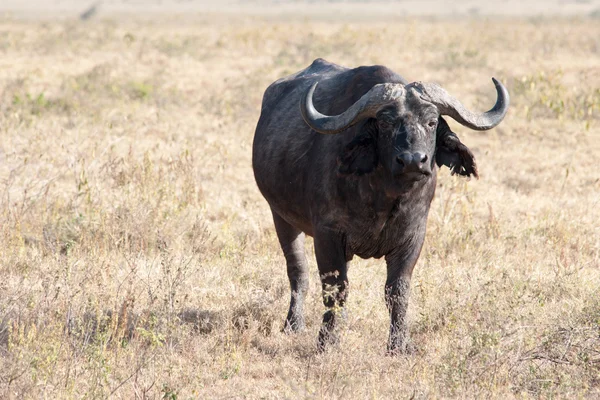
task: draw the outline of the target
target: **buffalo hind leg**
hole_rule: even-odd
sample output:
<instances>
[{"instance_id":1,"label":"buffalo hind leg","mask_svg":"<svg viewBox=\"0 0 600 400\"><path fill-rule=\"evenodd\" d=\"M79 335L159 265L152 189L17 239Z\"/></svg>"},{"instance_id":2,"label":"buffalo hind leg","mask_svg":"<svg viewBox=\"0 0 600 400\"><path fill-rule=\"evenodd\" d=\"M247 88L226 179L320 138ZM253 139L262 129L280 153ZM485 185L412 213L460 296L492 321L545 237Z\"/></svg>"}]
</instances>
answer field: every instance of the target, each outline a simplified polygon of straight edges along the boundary
<instances>
[{"instance_id":1,"label":"buffalo hind leg","mask_svg":"<svg viewBox=\"0 0 600 400\"><path fill-rule=\"evenodd\" d=\"M343 318L345 311L344 309L347 296L348 287L347 270L347 261L345 251L345 244L343 239L339 234L327 231L327 232L316 233L314 239L315 253L322 285L323 295L323 300L326 310L323 316L323 320L318 339L318 347L320 351L324 350L328 345L337 343L339 340L337 330L338 321Z\"/></svg>"},{"instance_id":2,"label":"buffalo hind leg","mask_svg":"<svg viewBox=\"0 0 600 400\"><path fill-rule=\"evenodd\" d=\"M286 260L288 278L290 283L291 295L290 305L284 326L284 332L289 333L301 331L305 328L305 324L303 312L303 305L308 289L309 278L308 277L308 267L304 249L304 233L291 225L273 211L273 218L278 238Z\"/></svg>"}]
</instances>

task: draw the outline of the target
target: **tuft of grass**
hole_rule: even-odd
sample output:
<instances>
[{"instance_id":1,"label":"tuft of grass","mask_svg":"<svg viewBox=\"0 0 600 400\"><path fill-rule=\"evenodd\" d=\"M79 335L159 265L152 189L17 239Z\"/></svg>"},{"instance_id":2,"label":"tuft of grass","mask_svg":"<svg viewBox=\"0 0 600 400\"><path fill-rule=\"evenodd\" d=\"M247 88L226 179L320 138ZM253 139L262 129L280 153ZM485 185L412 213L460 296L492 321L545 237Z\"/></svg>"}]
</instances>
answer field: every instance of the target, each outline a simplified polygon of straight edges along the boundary
<instances>
[{"instance_id":1,"label":"tuft of grass","mask_svg":"<svg viewBox=\"0 0 600 400\"><path fill-rule=\"evenodd\" d=\"M536 74L523 76L515 81L513 91L518 103L522 108L528 118L539 117L546 117L562 119L566 118L587 121L600 118L600 88L585 85L569 87L563 83L564 73L560 70L548 72L541 71ZM582 75L580 79L586 79Z\"/></svg>"}]
</instances>

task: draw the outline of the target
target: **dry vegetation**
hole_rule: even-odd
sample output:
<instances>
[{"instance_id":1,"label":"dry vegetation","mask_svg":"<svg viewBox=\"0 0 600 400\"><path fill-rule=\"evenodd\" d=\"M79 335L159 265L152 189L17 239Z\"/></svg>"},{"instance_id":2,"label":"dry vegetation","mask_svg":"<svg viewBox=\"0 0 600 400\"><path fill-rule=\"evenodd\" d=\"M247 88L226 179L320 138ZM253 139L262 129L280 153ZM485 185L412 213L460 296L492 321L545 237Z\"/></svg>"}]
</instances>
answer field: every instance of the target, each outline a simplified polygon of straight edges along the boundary
<instances>
[{"instance_id":1,"label":"dry vegetation","mask_svg":"<svg viewBox=\"0 0 600 400\"><path fill-rule=\"evenodd\" d=\"M0 31L0 398L25 398L351 398L571 398L600 396L600 26L598 20L456 21L410 20L333 23L209 17L184 21L138 22L111 20L90 23L1 21ZM323 309L311 242L307 249L311 266L311 290L307 303L307 333L289 337L280 332L290 298L285 270L266 203L256 189L250 165L251 143L263 91L275 79L304 67L318 56L345 65L385 64L413 80L436 80L474 109L488 109L495 96L490 76L499 77L510 89L513 105L504 123L491 132L476 133L454 126L477 156L482 179L468 182L441 171L429 221L427 241L413 279L410 315L415 354L403 357L384 356L389 321L382 296L385 270L382 260L353 260L348 315L340 349L316 354L316 334Z\"/></svg>"}]
</instances>

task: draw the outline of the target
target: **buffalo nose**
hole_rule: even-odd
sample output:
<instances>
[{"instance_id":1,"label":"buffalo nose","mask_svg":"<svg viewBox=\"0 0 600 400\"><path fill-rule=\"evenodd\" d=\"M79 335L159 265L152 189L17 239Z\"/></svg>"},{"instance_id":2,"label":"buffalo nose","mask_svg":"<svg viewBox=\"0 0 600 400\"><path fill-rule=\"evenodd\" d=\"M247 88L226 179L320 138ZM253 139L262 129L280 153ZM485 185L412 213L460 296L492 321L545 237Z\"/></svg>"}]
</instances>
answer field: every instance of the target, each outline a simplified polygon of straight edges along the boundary
<instances>
[{"instance_id":1,"label":"buffalo nose","mask_svg":"<svg viewBox=\"0 0 600 400\"><path fill-rule=\"evenodd\" d=\"M403 167L404 172L411 172L424 171L426 163L428 159L427 155L420 152L413 153L403 153L396 157L399 164Z\"/></svg>"}]
</instances>

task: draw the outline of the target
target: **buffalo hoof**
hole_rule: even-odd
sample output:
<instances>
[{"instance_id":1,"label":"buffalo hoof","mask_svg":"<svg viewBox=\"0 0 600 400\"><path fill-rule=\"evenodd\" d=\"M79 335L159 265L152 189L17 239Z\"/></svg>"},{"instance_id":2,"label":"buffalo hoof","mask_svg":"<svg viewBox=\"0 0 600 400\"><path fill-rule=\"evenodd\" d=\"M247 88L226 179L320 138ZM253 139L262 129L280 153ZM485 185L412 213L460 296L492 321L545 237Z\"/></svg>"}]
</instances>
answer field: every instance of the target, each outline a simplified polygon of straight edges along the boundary
<instances>
[{"instance_id":1,"label":"buffalo hoof","mask_svg":"<svg viewBox=\"0 0 600 400\"><path fill-rule=\"evenodd\" d=\"M339 339L339 335L335 332L327 330L325 327L322 327L319 333L317 347L318 352L323 352L327 349L334 346L339 344L340 340Z\"/></svg>"},{"instance_id":2,"label":"buffalo hoof","mask_svg":"<svg viewBox=\"0 0 600 400\"><path fill-rule=\"evenodd\" d=\"M412 355L416 353L416 348L412 342L413 341L406 341L403 343L399 343L395 344L389 343L387 349L387 355L392 356Z\"/></svg>"},{"instance_id":3,"label":"buffalo hoof","mask_svg":"<svg viewBox=\"0 0 600 400\"><path fill-rule=\"evenodd\" d=\"M295 318L293 319L286 319L282 332L286 334L292 334L301 332L305 330L305 323L303 318Z\"/></svg>"}]
</instances>

